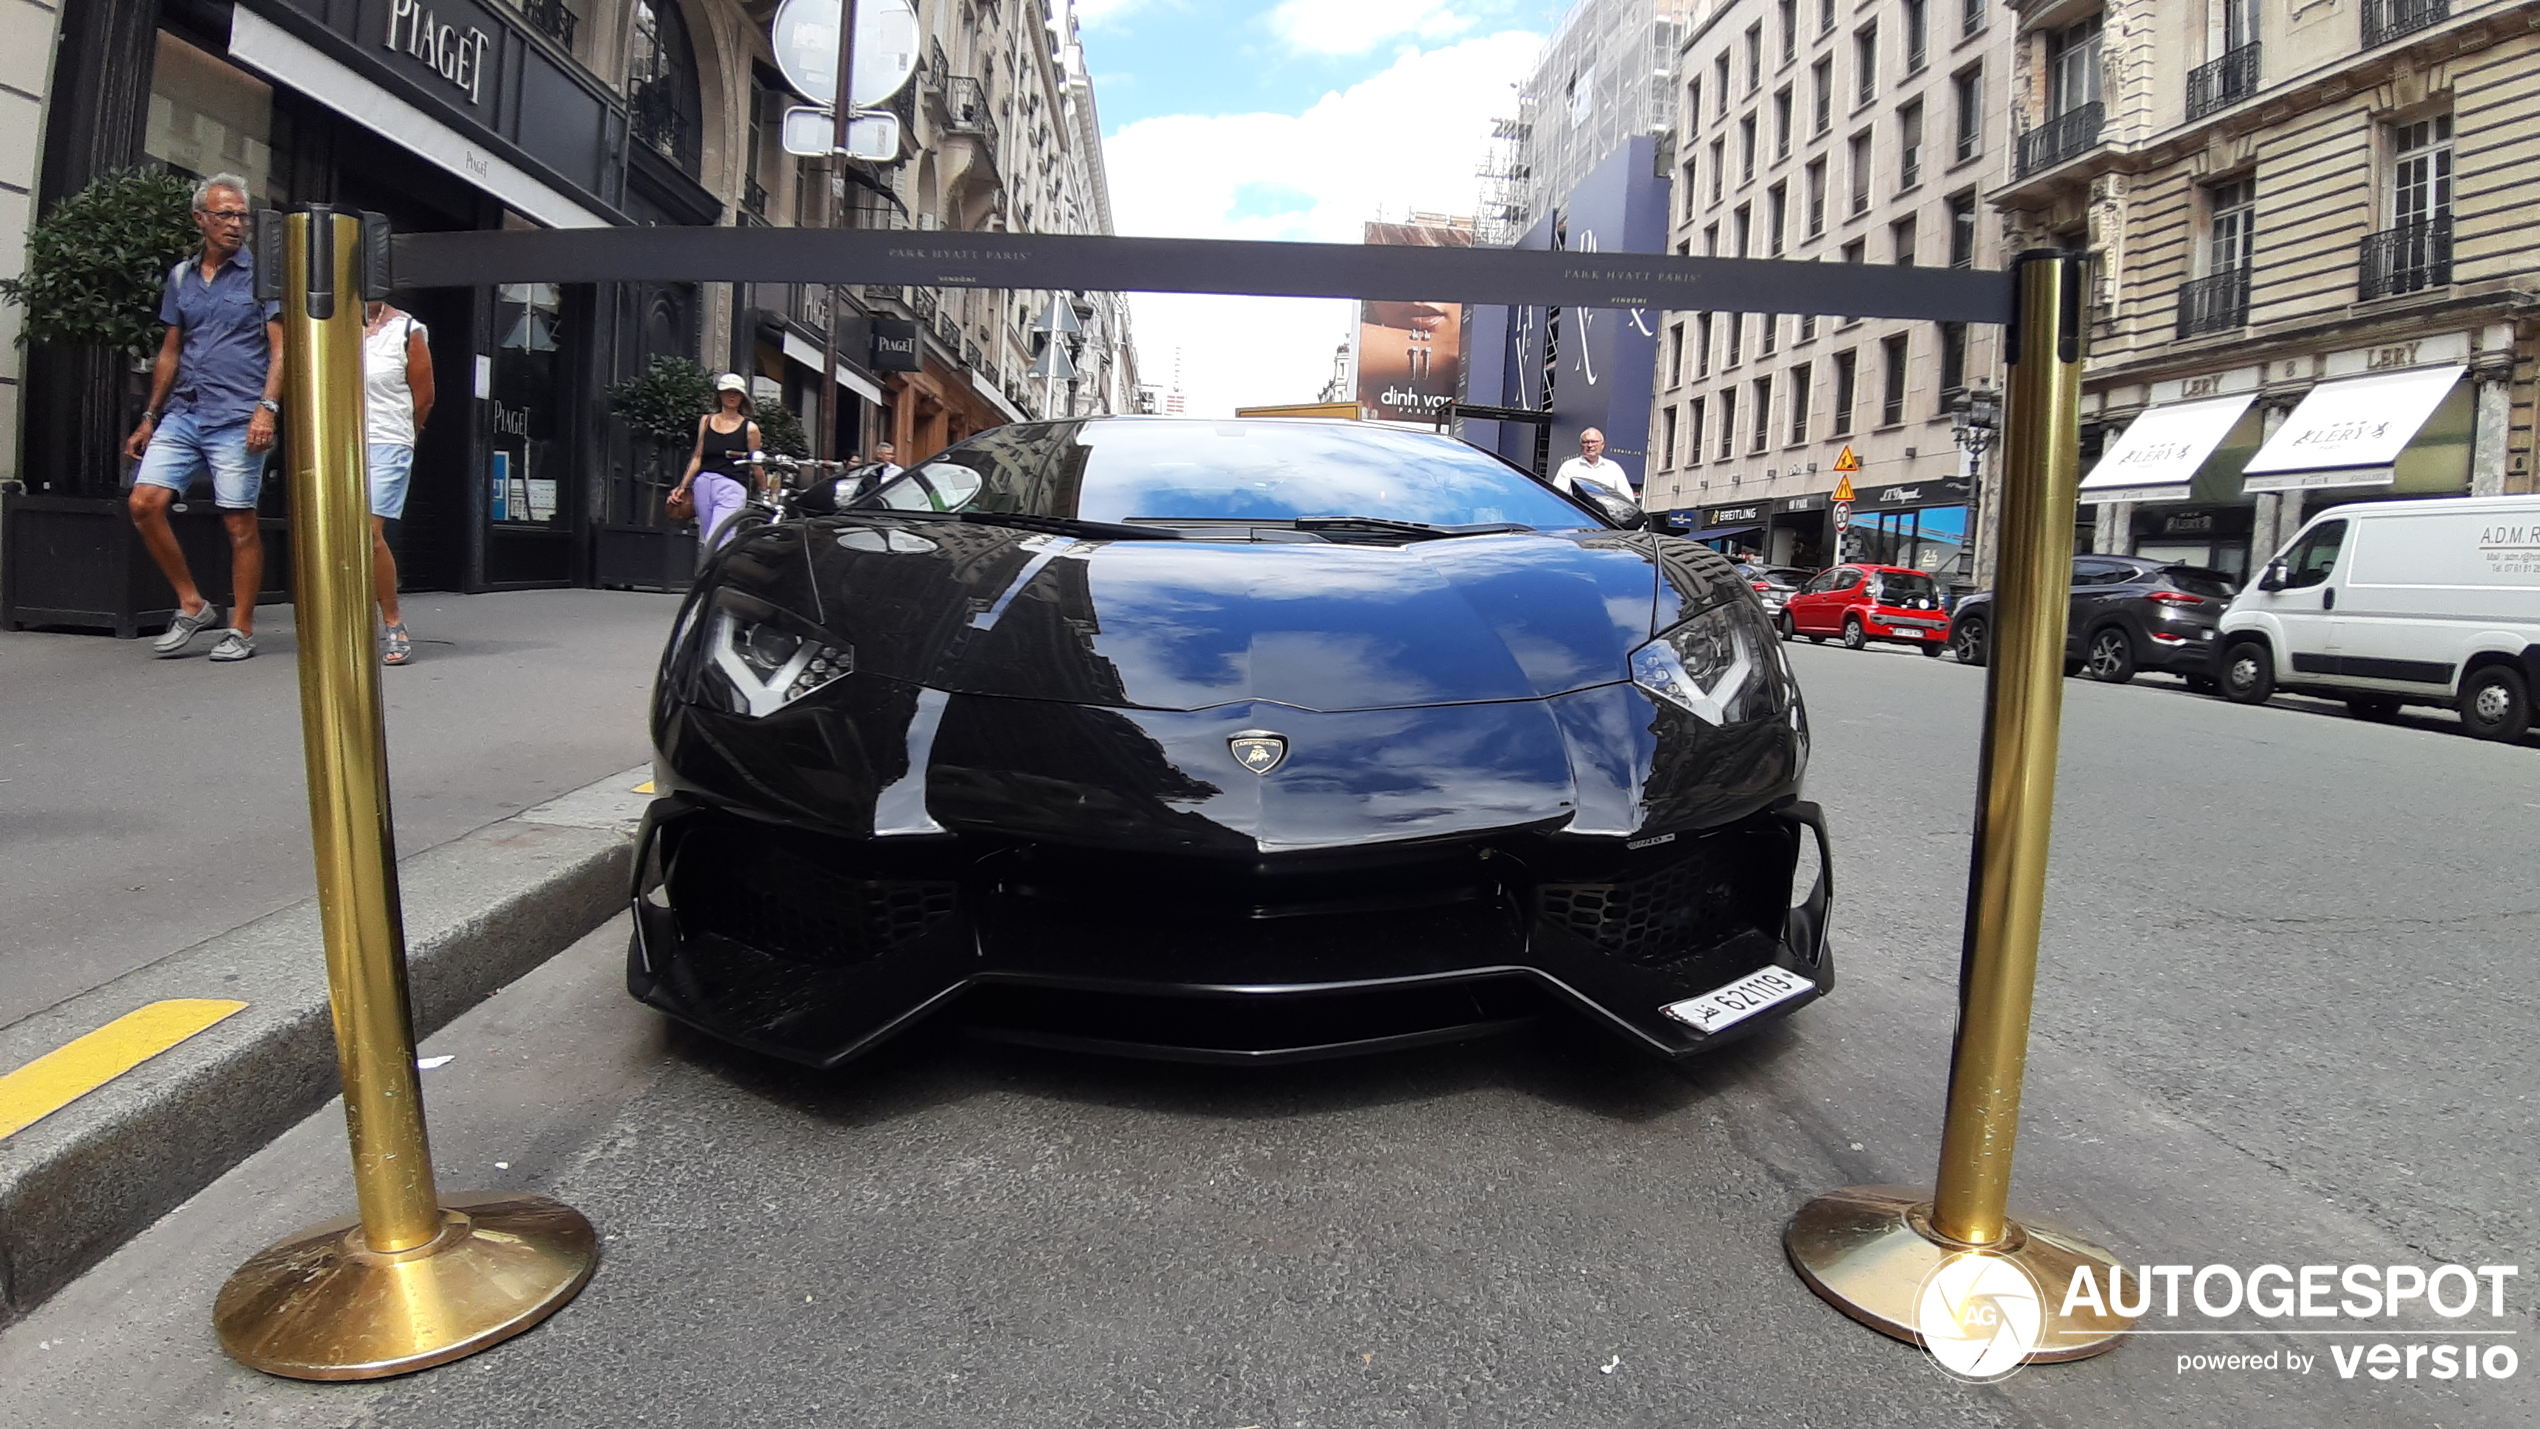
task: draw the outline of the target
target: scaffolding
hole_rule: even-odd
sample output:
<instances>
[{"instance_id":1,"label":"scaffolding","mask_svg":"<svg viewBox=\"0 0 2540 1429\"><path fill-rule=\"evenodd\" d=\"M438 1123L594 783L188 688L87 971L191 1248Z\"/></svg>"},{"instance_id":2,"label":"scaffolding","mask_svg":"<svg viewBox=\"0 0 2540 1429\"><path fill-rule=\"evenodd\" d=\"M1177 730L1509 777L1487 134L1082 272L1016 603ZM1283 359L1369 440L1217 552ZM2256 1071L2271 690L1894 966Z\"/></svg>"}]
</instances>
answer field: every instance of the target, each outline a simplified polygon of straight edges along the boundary
<instances>
[{"instance_id":1,"label":"scaffolding","mask_svg":"<svg viewBox=\"0 0 2540 1429\"><path fill-rule=\"evenodd\" d=\"M1536 70L1520 88L1518 115L1495 124L1492 146L1479 174L1477 242L1482 246L1510 246L1555 207L1597 165L1636 135L1672 133L1675 58L1701 11L1727 0L1579 0L1563 19Z\"/></svg>"}]
</instances>

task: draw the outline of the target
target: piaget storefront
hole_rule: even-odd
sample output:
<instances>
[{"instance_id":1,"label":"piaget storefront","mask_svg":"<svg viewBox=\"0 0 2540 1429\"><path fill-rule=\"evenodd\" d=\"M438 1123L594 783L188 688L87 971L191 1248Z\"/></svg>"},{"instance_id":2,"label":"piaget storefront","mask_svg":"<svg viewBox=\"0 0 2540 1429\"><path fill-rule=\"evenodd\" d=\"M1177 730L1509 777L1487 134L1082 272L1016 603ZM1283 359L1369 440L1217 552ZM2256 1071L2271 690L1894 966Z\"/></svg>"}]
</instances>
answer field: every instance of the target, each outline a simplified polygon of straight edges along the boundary
<instances>
[{"instance_id":1,"label":"piaget storefront","mask_svg":"<svg viewBox=\"0 0 2540 1429\"><path fill-rule=\"evenodd\" d=\"M2510 325L2495 326L2257 364L2096 394L2105 446L2082 483L2081 500L2097 510L2095 548L2211 567L2242 580L2300 526L2306 515L2334 505L2381 500L2499 493L2504 487L2513 334Z\"/></svg>"},{"instance_id":2,"label":"piaget storefront","mask_svg":"<svg viewBox=\"0 0 2540 1429\"><path fill-rule=\"evenodd\" d=\"M225 171L245 177L255 207L329 203L385 213L400 232L718 221L722 207L694 180L697 79L676 9L636 3L654 21L641 39L664 76L647 142L633 141L628 103L583 67L565 6L515 8L472 0L143 0L154 24L95 1L66 16L47 134L44 199L76 192L102 171L147 161L194 179ZM479 590L592 583L599 535L614 521L640 520L640 501L607 478L631 465L600 394L657 353L695 356L700 323L693 285L582 287L527 284L403 292L393 299L428 327L438 401L419 439L407 512L393 533L406 583L413 588ZM116 451L145 390L133 372L93 372L67 357L34 363L29 406L49 415L28 423L28 494L11 499L7 598L13 622L130 630L164 617L165 585L129 540L119 506L130 473ZM284 482L268 480L263 503L273 595L289 572ZM200 570L222 563L208 501L189 503L178 527ZM102 387L109 400L80 400L81 383Z\"/></svg>"}]
</instances>

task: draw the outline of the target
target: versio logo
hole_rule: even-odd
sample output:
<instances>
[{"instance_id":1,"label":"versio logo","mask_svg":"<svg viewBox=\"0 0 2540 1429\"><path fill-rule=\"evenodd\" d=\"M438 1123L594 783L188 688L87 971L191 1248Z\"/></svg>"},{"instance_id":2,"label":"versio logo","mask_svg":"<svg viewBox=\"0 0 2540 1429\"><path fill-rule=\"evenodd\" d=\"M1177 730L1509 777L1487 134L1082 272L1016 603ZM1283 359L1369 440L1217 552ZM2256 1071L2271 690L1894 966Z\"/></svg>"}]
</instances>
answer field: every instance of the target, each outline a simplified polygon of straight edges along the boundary
<instances>
[{"instance_id":1,"label":"versio logo","mask_svg":"<svg viewBox=\"0 0 2540 1429\"><path fill-rule=\"evenodd\" d=\"M2043 1325L2042 1294L2035 1280L2015 1261L1971 1250L1946 1257L1923 1281L1916 1302L1916 1329L1926 1349L1943 1370L1957 1378L1974 1382L1995 1382L2015 1372L2038 1344Z\"/></svg>"}]
</instances>

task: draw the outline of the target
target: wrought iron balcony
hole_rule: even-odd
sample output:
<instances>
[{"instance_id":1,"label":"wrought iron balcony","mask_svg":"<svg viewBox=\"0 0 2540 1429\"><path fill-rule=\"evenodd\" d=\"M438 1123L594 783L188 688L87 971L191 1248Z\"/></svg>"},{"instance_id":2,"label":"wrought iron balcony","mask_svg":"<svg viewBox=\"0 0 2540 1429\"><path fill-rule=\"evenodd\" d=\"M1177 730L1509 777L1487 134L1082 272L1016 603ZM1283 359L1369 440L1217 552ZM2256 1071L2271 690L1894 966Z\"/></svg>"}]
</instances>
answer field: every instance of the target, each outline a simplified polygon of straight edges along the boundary
<instances>
[{"instance_id":1,"label":"wrought iron balcony","mask_svg":"<svg viewBox=\"0 0 2540 1429\"><path fill-rule=\"evenodd\" d=\"M2188 72L2186 111L2189 120L2197 120L2237 103L2254 93L2258 86L2260 44L2253 42L2227 52L2220 57Z\"/></svg>"},{"instance_id":2,"label":"wrought iron balcony","mask_svg":"<svg viewBox=\"0 0 2540 1429\"><path fill-rule=\"evenodd\" d=\"M984 136L987 153L992 157L998 152L998 131L984 87L979 80L965 76L953 76L944 82L944 102L947 129L951 132Z\"/></svg>"},{"instance_id":3,"label":"wrought iron balcony","mask_svg":"<svg viewBox=\"0 0 2540 1429\"><path fill-rule=\"evenodd\" d=\"M2431 27L2451 17L2450 0L2363 0L2361 11L2362 44L2366 49L2374 48L2408 34Z\"/></svg>"},{"instance_id":4,"label":"wrought iron balcony","mask_svg":"<svg viewBox=\"0 0 2540 1429\"><path fill-rule=\"evenodd\" d=\"M2186 282L2180 287L2177 321L2177 337L2182 339L2245 327L2247 320L2250 289L2250 269L2245 266Z\"/></svg>"},{"instance_id":5,"label":"wrought iron balcony","mask_svg":"<svg viewBox=\"0 0 2540 1429\"><path fill-rule=\"evenodd\" d=\"M2453 229L2451 216L2447 214L2428 220L2405 224L2365 236L2359 247L2359 298L2367 300L2404 294L2449 284L2452 280Z\"/></svg>"},{"instance_id":6,"label":"wrought iron balcony","mask_svg":"<svg viewBox=\"0 0 2540 1429\"><path fill-rule=\"evenodd\" d=\"M754 178L746 178L741 206L743 212L764 226L767 220L767 211L770 196L767 189Z\"/></svg>"},{"instance_id":7,"label":"wrought iron balcony","mask_svg":"<svg viewBox=\"0 0 2540 1429\"><path fill-rule=\"evenodd\" d=\"M932 287L911 287L907 290L909 307L921 322L932 322L939 309L938 291Z\"/></svg>"},{"instance_id":8,"label":"wrought iron balcony","mask_svg":"<svg viewBox=\"0 0 2540 1429\"><path fill-rule=\"evenodd\" d=\"M569 50L573 45L578 23L576 15L566 7L564 0L516 0L519 11L532 27Z\"/></svg>"},{"instance_id":9,"label":"wrought iron balcony","mask_svg":"<svg viewBox=\"0 0 2540 1429\"><path fill-rule=\"evenodd\" d=\"M2022 178L2053 168L2100 146L2105 119L2105 104L2095 101L2077 107L2018 136L2017 177Z\"/></svg>"},{"instance_id":10,"label":"wrought iron balcony","mask_svg":"<svg viewBox=\"0 0 2540 1429\"><path fill-rule=\"evenodd\" d=\"M641 85L630 96L629 117L633 139L693 175L698 169L698 140L693 116L683 113L671 84L660 82Z\"/></svg>"}]
</instances>

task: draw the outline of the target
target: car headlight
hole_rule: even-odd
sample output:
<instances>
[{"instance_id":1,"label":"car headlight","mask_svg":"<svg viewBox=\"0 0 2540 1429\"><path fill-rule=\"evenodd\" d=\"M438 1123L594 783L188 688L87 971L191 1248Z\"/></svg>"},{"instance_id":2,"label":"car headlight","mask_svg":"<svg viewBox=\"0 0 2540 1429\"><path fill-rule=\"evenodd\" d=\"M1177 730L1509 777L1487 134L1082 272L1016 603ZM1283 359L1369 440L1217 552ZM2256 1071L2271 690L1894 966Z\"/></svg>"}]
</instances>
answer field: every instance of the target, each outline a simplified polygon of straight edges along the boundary
<instances>
[{"instance_id":1,"label":"car headlight","mask_svg":"<svg viewBox=\"0 0 2540 1429\"><path fill-rule=\"evenodd\" d=\"M1710 609L1667 630L1630 655L1632 681L1654 699L1678 707L1715 726L1780 715L1794 703L1789 697L1790 682L1779 644L1762 620L1760 607L1749 601L1731 601Z\"/></svg>"},{"instance_id":2,"label":"car headlight","mask_svg":"<svg viewBox=\"0 0 2540 1429\"><path fill-rule=\"evenodd\" d=\"M756 600L737 597L727 592L718 596L703 626L703 649L691 695L700 703L722 706L733 713L757 717L768 716L855 670L854 647L841 639Z\"/></svg>"}]
</instances>

